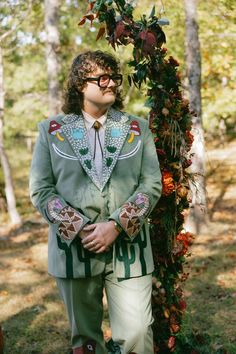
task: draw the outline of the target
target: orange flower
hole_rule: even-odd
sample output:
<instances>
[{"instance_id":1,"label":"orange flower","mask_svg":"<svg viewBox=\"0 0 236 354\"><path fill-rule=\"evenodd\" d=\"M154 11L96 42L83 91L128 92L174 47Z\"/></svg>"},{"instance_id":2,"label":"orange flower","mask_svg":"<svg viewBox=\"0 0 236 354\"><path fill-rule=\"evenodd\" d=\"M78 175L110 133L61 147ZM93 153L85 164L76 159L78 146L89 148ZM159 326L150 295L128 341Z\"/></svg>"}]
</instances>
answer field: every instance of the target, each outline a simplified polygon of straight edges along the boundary
<instances>
[{"instance_id":1,"label":"orange flower","mask_svg":"<svg viewBox=\"0 0 236 354\"><path fill-rule=\"evenodd\" d=\"M173 255L177 256L181 256L186 254L190 245L192 244L193 240L194 237L192 233L188 232L184 232L186 233L180 233L177 235L174 247L172 251Z\"/></svg>"},{"instance_id":2,"label":"orange flower","mask_svg":"<svg viewBox=\"0 0 236 354\"><path fill-rule=\"evenodd\" d=\"M175 187L172 173L168 171L163 171L162 176L162 183L163 187L162 194L165 196L169 196L175 189Z\"/></svg>"}]
</instances>

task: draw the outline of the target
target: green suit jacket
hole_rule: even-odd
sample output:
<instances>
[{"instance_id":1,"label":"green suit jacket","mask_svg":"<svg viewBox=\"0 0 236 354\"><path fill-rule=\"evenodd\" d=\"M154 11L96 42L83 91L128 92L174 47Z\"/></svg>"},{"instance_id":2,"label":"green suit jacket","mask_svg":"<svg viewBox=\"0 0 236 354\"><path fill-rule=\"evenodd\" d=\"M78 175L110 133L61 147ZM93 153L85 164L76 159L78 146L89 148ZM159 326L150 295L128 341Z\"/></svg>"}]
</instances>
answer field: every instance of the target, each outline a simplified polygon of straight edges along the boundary
<instances>
[{"instance_id":1,"label":"green suit jacket","mask_svg":"<svg viewBox=\"0 0 236 354\"><path fill-rule=\"evenodd\" d=\"M78 234L85 224L106 221L113 218L123 229L113 246L113 260L114 270L118 278L126 278L144 275L153 272L153 262L148 223L148 216L160 197L161 191L161 174L152 135L145 120L124 113L111 108L108 112L105 134L105 138L103 162L103 179L99 179L97 174L88 140L83 117L74 114L66 115L59 115L50 120L46 120L39 124L40 133L35 146L30 173L30 192L32 202L49 224L48 261L49 273L57 277L68 278L89 277L103 272L108 255L107 251L97 255L83 248Z\"/></svg>"}]
</instances>

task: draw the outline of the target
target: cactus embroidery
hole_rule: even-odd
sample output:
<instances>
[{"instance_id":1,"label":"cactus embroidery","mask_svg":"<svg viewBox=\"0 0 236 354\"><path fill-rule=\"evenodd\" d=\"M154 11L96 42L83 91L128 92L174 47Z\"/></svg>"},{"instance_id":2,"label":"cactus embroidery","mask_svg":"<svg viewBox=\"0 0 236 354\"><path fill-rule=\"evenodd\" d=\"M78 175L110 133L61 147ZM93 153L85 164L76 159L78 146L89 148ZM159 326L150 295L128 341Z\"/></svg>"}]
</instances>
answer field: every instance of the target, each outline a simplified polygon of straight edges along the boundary
<instances>
[{"instance_id":1,"label":"cactus embroidery","mask_svg":"<svg viewBox=\"0 0 236 354\"><path fill-rule=\"evenodd\" d=\"M128 244L123 242L117 242L116 245L116 253L117 259L121 262L123 262L124 266L125 274L125 278L129 278L130 276L130 268L131 264L134 264L135 260L135 249L133 245L130 245L128 251Z\"/></svg>"},{"instance_id":2,"label":"cactus embroidery","mask_svg":"<svg viewBox=\"0 0 236 354\"><path fill-rule=\"evenodd\" d=\"M72 254L71 247L69 247L66 243L61 240L60 236L57 235L57 240L58 248L62 250L64 250L66 258L66 277L69 279L73 279L73 258Z\"/></svg>"}]
</instances>

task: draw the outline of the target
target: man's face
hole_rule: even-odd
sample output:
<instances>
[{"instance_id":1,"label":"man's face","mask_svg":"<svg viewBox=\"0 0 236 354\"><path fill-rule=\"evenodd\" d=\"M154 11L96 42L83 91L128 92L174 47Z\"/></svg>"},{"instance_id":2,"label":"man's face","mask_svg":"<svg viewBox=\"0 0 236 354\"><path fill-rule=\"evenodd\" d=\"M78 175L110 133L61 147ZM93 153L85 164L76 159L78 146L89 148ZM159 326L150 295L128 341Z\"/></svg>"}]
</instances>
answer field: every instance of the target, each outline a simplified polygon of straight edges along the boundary
<instances>
[{"instance_id":1,"label":"man's face","mask_svg":"<svg viewBox=\"0 0 236 354\"><path fill-rule=\"evenodd\" d=\"M84 95L84 108L93 106L92 107L100 109L106 109L113 105L115 101L116 97L117 87L116 83L111 79L107 87L99 87L98 83L99 82L95 80L93 81L87 81L82 91ZM103 69L98 67L93 71L93 72L88 75L88 78L97 78L102 75L105 74L112 74L112 71Z\"/></svg>"}]
</instances>

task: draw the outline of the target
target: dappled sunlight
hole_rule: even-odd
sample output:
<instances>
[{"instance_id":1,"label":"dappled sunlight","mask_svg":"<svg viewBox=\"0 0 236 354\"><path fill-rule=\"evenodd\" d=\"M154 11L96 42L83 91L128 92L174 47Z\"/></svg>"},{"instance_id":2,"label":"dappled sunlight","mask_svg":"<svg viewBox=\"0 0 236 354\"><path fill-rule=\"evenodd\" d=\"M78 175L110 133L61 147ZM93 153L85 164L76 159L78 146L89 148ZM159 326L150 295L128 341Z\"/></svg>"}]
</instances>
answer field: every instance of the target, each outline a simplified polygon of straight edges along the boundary
<instances>
[{"instance_id":1,"label":"dappled sunlight","mask_svg":"<svg viewBox=\"0 0 236 354\"><path fill-rule=\"evenodd\" d=\"M187 312L184 321L184 331L190 332L190 328L195 333L207 333L211 338L215 350L222 348L222 343L226 344L228 348L235 348L236 342L235 328L236 324L236 226L235 217L236 219L236 162L234 152L236 148L236 144L233 143L224 151L215 150L207 155L213 159L208 161L207 181L208 201L210 219L204 232L196 237L190 251L191 255L186 266L186 272L189 272L189 277L185 285L185 294L187 302ZM230 157L230 162L224 158ZM229 349L229 353L234 352Z\"/></svg>"}]
</instances>

